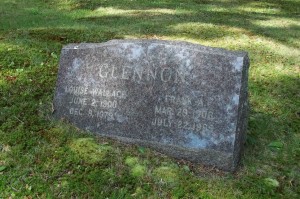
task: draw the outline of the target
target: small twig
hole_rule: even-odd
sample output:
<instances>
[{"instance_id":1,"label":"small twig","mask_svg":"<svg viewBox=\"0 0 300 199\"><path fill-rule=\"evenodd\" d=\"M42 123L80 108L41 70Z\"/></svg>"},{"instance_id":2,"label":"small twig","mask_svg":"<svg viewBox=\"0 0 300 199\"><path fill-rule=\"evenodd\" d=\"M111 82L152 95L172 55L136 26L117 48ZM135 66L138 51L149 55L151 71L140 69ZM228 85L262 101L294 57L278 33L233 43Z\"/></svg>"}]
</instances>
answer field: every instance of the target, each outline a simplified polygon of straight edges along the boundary
<instances>
[{"instance_id":1,"label":"small twig","mask_svg":"<svg viewBox=\"0 0 300 199\"><path fill-rule=\"evenodd\" d=\"M53 103L51 103L51 113L53 114L55 110L54 107Z\"/></svg>"},{"instance_id":2,"label":"small twig","mask_svg":"<svg viewBox=\"0 0 300 199\"><path fill-rule=\"evenodd\" d=\"M25 123L23 121L18 118L19 117L14 116L16 119L22 123Z\"/></svg>"},{"instance_id":3,"label":"small twig","mask_svg":"<svg viewBox=\"0 0 300 199\"><path fill-rule=\"evenodd\" d=\"M11 187L12 189L18 192L21 191L17 189L12 186Z\"/></svg>"}]
</instances>

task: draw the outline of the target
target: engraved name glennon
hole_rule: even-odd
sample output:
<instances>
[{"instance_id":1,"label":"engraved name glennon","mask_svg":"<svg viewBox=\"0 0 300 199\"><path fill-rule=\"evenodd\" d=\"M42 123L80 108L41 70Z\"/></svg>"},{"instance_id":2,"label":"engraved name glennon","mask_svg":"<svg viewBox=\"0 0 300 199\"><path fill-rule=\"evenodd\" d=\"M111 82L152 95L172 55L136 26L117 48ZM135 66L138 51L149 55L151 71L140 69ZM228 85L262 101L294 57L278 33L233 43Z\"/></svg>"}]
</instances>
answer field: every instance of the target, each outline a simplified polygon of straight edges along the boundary
<instances>
[{"instance_id":1,"label":"engraved name glennon","mask_svg":"<svg viewBox=\"0 0 300 199\"><path fill-rule=\"evenodd\" d=\"M158 79L165 83L168 82L178 83L185 82L185 74L179 70L169 67L133 67L127 66L125 65L121 67L121 70L114 66L111 67L107 64L102 64L104 65L100 65L98 74L100 78L109 78L116 79L131 80L139 82L144 80L145 81L158 80Z\"/></svg>"},{"instance_id":2,"label":"engraved name glennon","mask_svg":"<svg viewBox=\"0 0 300 199\"><path fill-rule=\"evenodd\" d=\"M157 104L153 105L153 113L154 118L149 122L150 125L161 128L167 128L174 127L178 129L200 132L206 130L213 130L214 113L209 110L209 104L205 103L209 101L203 97L192 99L188 96L182 96L166 95L160 96L164 99ZM69 97L69 115L73 115L75 117L89 117L101 121L117 121L117 115L116 113L119 107L130 95L126 90L120 88L110 89L102 86L98 87L94 86L89 87L85 86L65 86L65 92ZM97 75L101 78L106 79L116 79L131 80L137 82L143 81L158 80L165 83L182 83L186 82L184 74L179 71L179 70L167 67L137 70L138 69L125 66L121 68L111 67L105 64L99 68ZM174 103L177 108L173 108ZM191 107L197 107L196 109Z\"/></svg>"}]
</instances>

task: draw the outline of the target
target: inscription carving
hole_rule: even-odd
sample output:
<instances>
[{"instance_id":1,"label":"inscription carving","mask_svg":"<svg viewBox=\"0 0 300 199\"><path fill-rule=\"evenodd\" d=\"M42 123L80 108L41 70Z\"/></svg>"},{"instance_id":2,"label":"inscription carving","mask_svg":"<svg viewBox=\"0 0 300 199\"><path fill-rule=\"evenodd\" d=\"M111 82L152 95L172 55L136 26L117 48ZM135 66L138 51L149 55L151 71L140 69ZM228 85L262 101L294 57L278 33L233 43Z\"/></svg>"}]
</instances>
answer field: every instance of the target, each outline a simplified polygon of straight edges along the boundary
<instances>
[{"instance_id":1,"label":"inscription carving","mask_svg":"<svg viewBox=\"0 0 300 199\"><path fill-rule=\"evenodd\" d=\"M164 95L164 105L159 104L154 106L154 117L150 122L152 126L159 127L164 127L168 128L173 127L179 129L201 132L207 130L212 131L214 126L207 122L213 122L214 116L212 111L202 109L190 110L188 106L196 105L202 108L209 108L204 103L204 98L199 99L192 101L190 97L186 96ZM115 114L118 107L118 100L127 99L127 91L118 89L114 90L103 88L70 86L65 88L65 90L71 97L69 112L70 115L85 117L96 118L99 120L112 121L116 120ZM86 113L83 109L86 106L90 107ZM89 93L94 98L85 98ZM170 105L175 105L174 104L180 107L175 109ZM192 122L199 120L201 122Z\"/></svg>"},{"instance_id":2,"label":"inscription carving","mask_svg":"<svg viewBox=\"0 0 300 199\"><path fill-rule=\"evenodd\" d=\"M87 93L87 89L88 89L87 87L75 86L66 86L65 88L65 92L69 94L73 94L77 96L78 95L86 95Z\"/></svg>"},{"instance_id":3,"label":"inscription carving","mask_svg":"<svg viewBox=\"0 0 300 199\"><path fill-rule=\"evenodd\" d=\"M154 81L158 79L165 83L169 82L178 83L184 83L186 78L184 73L178 70L171 67L158 67L152 68L148 67L148 68L139 67L125 66L121 66L121 70L117 70L117 69L114 65L110 66L107 64L104 64L100 65L98 74L100 78L109 79L115 79L130 80L139 82L142 81Z\"/></svg>"},{"instance_id":4,"label":"inscription carving","mask_svg":"<svg viewBox=\"0 0 300 199\"><path fill-rule=\"evenodd\" d=\"M97 88L93 88L91 89L91 93L93 96L110 97L114 97L122 99L125 99L127 95L126 91L122 90L115 90L105 89Z\"/></svg>"},{"instance_id":5,"label":"inscription carving","mask_svg":"<svg viewBox=\"0 0 300 199\"><path fill-rule=\"evenodd\" d=\"M164 99L164 104L167 104L166 106L162 105L154 105L154 113L155 117L152 121L151 124L154 126L171 127L173 124L177 129L189 130L199 132L207 130L212 131L214 126L208 123L214 122L214 115L212 111L201 109L191 109L186 106L193 106L192 100L188 97L179 97L172 95L165 95ZM199 99L194 102L198 106L200 102L200 108L204 107L203 99ZM168 105L173 105L171 104L175 104L180 107L176 109ZM199 122L190 122L192 121L201 121ZM204 108L209 108L208 106Z\"/></svg>"}]
</instances>

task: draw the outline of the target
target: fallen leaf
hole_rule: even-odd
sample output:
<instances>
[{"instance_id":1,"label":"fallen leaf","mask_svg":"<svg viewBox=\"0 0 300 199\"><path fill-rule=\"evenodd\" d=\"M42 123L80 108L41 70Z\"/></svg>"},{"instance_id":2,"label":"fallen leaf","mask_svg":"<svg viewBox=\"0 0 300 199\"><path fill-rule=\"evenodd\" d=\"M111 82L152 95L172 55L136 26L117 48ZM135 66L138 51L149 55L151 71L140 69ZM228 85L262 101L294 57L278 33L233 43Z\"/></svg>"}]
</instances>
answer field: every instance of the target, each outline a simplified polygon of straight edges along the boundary
<instances>
[{"instance_id":1,"label":"fallen leaf","mask_svg":"<svg viewBox=\"0 0 300 199\"><path fill-rule=\"evenodd\" d=\"M145 148L143 147L139 147L138 149L140 153L143 153L141 154L145 153Z\"/></svg>"},{"instance_id":2,"label":"fallen leaf","mask_svg":"<svg viewBox=\"0 0 300 199\"><path fill-rule=\"evenodd\" d=\"M266 178L265 177L264 182L267 186L274 187L279 187L279 183L276 179L270 178Z\"/></svg>"},{"instance_id":3,"label":"fallen leaf","mask_svg":"<svg viewBox=\"0 0 300 199\"><path fill-rule=\"evenodd\" d=\"M272 142L267 146L272 148L281 149L283 147L283 143L279 141L274 141Z\"/></svg>"},{"instance_id":4,"label":"fallen leaf","mask_svg":"<svg viewBox=\"0 0 300 199\"><path fill-rule=\"evenodd\" d=\"M7 167L5 166L0 166L0 172L4 171Z\"/></svg>"},{"instance_id":5,"label":"fallen leaf","mask_svg":"<svg viewBox=\"0 0 300 199\"><path fill-rule=\"evenodd\" d=\"M5 76L6 81L10 82L14 82L17 78L16 76Z\"/></svg>"}]
</instances>

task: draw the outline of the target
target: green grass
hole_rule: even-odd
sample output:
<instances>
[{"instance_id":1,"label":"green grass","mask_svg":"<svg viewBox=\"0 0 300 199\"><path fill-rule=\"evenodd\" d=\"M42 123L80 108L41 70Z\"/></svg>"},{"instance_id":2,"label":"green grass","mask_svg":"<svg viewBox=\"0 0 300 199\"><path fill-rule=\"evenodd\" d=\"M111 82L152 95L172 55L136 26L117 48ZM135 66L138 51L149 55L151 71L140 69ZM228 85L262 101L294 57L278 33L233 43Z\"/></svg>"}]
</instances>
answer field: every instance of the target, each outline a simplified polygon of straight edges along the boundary
<instances>
[{"instance_id":1,"label":"green grass","mask_svg":"<svg viewBox=\"0 0 300 199\"><path fill-rule=\"evenodd\" d=\"M296 0L270 0L262 1L240 0L97 0L0 0L0 7L0 198L235 198L300 198L300 192L300 27L300 2ZM251 63L249 78L249 88L251 109L246 147L242 160L242 166L235 174L225 173L185 162L180 162L139 146L129 146L107 139L99 138L81 131L67 124L54 122L50 118L60 51L64 44L75 42L103 42L112 39L125 39L127 38L154 38L170 40L181 40L234 50L244 50L249 52Z\"/></svg>"}]
</instances>

